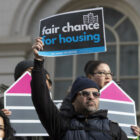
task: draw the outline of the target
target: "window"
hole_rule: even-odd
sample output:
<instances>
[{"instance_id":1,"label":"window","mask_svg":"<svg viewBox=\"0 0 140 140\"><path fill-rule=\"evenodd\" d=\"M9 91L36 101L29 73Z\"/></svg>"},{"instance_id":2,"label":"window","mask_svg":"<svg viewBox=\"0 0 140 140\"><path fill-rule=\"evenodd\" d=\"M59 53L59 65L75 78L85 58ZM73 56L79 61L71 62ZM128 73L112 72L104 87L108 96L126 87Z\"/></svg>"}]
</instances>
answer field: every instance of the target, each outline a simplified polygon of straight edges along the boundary
<instances>
[{"instance_id":1,"label":"window","mask_svg":"<svg viewBox=\"0 0 140 140\"><path fill-rule=\"evenodd\" d=\"M94 60L103 60L107 62L110 66L114 74L114 79L117 81L121 81L121 85L124 90L135 100L136 104L137 107L138 105L138 40L137 33L133 24L130 18L124 15L120 12L115 10L114 9L105 7L104 10L105 26L107 46L107 52L105 53L93 54L88 54L75 56L59 57L55 59L55 83L54 94L55 92L54 98L57 99L62 99L66 96L67 90L70 86L72 82L76 77L80 75L84 75L84 69L85 63L89 60L93 59Z\"/></svg>"}]
</instances>

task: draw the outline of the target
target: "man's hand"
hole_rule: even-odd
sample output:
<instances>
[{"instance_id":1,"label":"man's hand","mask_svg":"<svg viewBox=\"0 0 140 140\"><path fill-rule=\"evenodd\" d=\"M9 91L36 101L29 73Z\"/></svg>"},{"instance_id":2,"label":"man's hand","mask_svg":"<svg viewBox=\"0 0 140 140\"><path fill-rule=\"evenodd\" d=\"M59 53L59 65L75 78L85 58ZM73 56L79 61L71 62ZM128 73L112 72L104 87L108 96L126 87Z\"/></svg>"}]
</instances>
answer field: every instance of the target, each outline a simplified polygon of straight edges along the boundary
<instances>
[{"instance_id":1,"label":"man's hand","mask_svg":"<svg viewBox=\"0 0 140 140\"><path fill-rule=\"evenodd\" d=\"M12 113L10 110L6 109L2 109L3 113L7 116L10 116Z\"/></svg>"},{"instance_id":2,"label":"man's hand","mask_svg":"<svg viewBox=\"0 0 140 140\"><path fill-rule=\"evenodd\" d=\"M131 128L136 135L139 136L140 136L140 128L137 126L131 126Z\"/></svg>"},{"instance_id":3,"label":"man's hand","mask_svg":"<svg viewBox=\"0 0 140 140\"><path fill-rule=\"evenodd\" d=\"M43 45L44 47L42 40L41 39L43 38L40 37L38 38L37 38L35 43L34 43L32 47L35 58L36 59L40 61L41 61L45 58L43 56L39 56L38 54L38 50L39 51L43 50Z\"/></svg>"}]
</instances>

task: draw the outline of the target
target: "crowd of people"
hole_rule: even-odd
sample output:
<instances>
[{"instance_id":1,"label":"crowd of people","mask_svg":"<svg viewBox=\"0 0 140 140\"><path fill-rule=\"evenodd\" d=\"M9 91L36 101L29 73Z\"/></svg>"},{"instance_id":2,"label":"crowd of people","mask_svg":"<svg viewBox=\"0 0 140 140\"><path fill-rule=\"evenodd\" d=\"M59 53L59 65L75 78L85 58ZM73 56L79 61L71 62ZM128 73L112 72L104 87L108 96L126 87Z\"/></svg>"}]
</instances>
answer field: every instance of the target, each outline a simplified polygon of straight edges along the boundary
<instances>
[{"instance_id":1,"label":"crowd of people","mask_svg":"<svg viewBox=\"0 0 140 140\"><path fill-rule=\"evenodd\" d=\"M26 60L19 62L15 68L14 76L15 82L24 72L29 71L32 75L31 87L32 91L32 100L40 120L50 137L43 137L44 140L54 139L61 140L80 140L91 139L95 140L100 139L109 140L113 139L114 140L123 140L127 139L125 132L119 127L118 123L112 121L108 119L107 114L107 110L100 110L99 107L100 89L104 87L107 84L113 79L113 75L109 66L106 62L102 61L97 61L91 60L87 62L84 68L85 76L81 76L76 78L72 85L71 89L68 95L65 97L59 110L58 109L53 102L52 97L50 93L52 86L52 82L49 73L45 70L43 65L44 63L44 58L38 55L38 51L43 50L43 44L41 38L37 38L35 42L32 47L34 56L34 60ZM0 138L4 140L31 140L31 137L14 137L15 132L11 126L8 118L12 113L11 111L3 107L3 104L0 112ZM133 131L136 136L140 136L140 128L137 126L131 126ZM58 92L54 94L59 94Z\"/></svg>"},{"instance_id":2,"label":"crowd of people","mask_svg":"<svg viewBox=\"0 0 140 140\"><path fill-rule=\"evenodd\" d=\"M38 55L38 51L43 50L43 44L41 38L37 38L36 43L32 46L35 58L34 63L34 68L32 72L32 99L37 112L42 123L52 139L90 139L101 139L103 135L104 139L127 139L126 135L116 122L115 124L107 118L107 114L106 110L98 110L99 98L99 90L112 80L112 74L109 66L107 63L100 61L94 61L92 60L87 63L84 70L87 77L78 77L73 84L70 92L65 98L59 111L56 107L52 101L49 96L49 90L45 84L44 76L42 72L44 60L41 56ZM140 135L140 128L137 126L131 126L134 133L138 136ZM114 135L109 137L106 133L106 131ZM104 123L110 127L110 130L107 130L106 126L104 126ZM109 123L105 123L107 119ZM43 89L40 92L39 89ZM38 102L41 100L43 102ZM98 120L100 122L95 122ZM101 125L103 127L100 127L100 123ZM96 89L96 92L93 91ZM98 123L98 127L96 126Z\"/></svg>"}]
</instances>

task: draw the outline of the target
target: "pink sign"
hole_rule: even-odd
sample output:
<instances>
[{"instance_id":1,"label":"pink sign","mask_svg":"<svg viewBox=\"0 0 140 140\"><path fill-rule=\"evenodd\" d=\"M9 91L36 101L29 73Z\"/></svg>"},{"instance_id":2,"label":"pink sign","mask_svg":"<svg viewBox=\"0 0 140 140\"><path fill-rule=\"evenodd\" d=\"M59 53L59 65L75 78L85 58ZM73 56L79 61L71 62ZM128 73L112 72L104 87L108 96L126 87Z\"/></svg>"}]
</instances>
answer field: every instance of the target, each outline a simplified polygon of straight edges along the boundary
<instances>
[{"instance_id":1,"label":"pink sign","mask_svg":"<svg viewBox=\"0 0 140 140\"><path fill-rule=\"evenodd\" d=\"M112 81L102 89L101 90L101 99L104 99L115 100L129 102L133 102L133 101L120 87L113 81Z\"/></svg>"},{"instance_id":2,"label":"pink sign","mask_svg":"<svg viewBox=\"0 0 140 140\"><path fill-rule=\"evenodd\" d=\"M6 95L7 94L13 93L12 94L14 93L15 94L24 94L22 93L27 94L31 94L31 87L30 86L31 76L29 72L24 73L11 87L6 91Z\"/></svg>"}]
</instances>

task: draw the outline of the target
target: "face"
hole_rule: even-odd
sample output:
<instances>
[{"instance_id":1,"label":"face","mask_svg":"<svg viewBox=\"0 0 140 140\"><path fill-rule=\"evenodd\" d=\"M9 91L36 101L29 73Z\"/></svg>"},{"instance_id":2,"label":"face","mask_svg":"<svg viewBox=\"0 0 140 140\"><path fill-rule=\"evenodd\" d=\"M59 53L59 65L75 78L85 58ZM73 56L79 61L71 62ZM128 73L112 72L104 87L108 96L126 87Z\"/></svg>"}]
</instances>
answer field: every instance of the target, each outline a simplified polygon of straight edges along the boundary
<instances>
[{"instance_id":1,"label":"face","mask_svg":"<svg viewBox=\"0 0 140 140\"><path fill-rule=\"evenodd\" d=\"M110 68L107 64L103 63L98 66L97 67L95 71L93 73L95 74L91 75L91 73L88 78L89 78L98 84L99 87L102 88L108 83L112 80L112 74Z\"/></svg>"},{"instance_id":2,"label":"face","mask_svg":"<svg viewBox=\"0 0 140 140\"><path fill-rule=\"evenodd\" d=\"M94 88L88 88L86 89L85 89L81 91L78 93L77 94L77 95L73 103L72 103L74 107L75 111L81 114L86 115L92 114L94 112L98 110L99 104L99 96L96 95L99 95L98 89Z\"/></svg>"},{"instance_id":3,"label":"face","mask_svg":"<svg viewBox=\"0 0 140 140\"><path fill-rule=\"evenodd\" d=\"M0 117L0 138L4 138L4 122L2 117Z\"/></svg>"}]
</instances>

